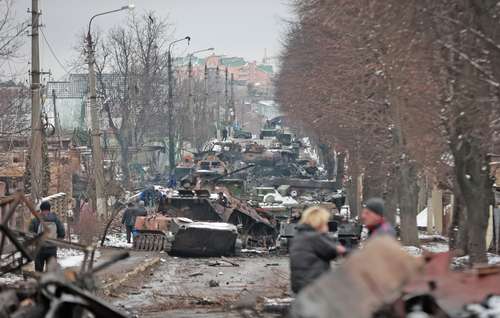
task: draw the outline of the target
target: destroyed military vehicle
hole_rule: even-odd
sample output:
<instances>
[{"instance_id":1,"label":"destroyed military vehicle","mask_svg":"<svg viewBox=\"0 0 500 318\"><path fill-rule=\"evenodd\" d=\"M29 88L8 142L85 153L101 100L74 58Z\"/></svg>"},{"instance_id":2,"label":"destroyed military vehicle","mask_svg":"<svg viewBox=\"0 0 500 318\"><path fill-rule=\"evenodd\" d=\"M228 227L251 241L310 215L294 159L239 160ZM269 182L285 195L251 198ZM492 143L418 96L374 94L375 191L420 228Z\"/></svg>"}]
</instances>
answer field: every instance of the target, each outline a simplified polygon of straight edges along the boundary
<instances>
[{"instance_id":1,"label":"destroyed military vehicle","mask_svg":"<svg viewBox=\"0 0 500 318\"><path fill-rule=\"evenodd\" d=\"M145 250L153 250L157 251L166 250L178 255L186 254L195 255L202 251L203 256L224 255L234 255L238 250L237 238L235 233L240 235L242 244L246 247L257 246L270 246L274 243L277 236L277 232L273 221L262 216L253 208L245 202L233 197L225 187L215 186L212 194L207 190L199 190L185 189L170 191L165 196L161 214L144 217L138 217L136 221L136 233L135 248ZM210 240L202 239L199 243L194 239L188 240L192 233L196 237L214 237ZM222 193L224 200L221 201L220 193ZM226 245L222 246L223 241Z\"/></svg>"},{"instance_id":2,"label":"destroyed military vehicle","mask_svg":"<svg viewBox=\"0 0 500 318\"><path fill-rule=\"evenodd\" d=\"M280 132L280 130L275 128L265 128L261 130L259 137L261 139L273 139L277 137L277 136Z\"/></svg>"},{"instance_id":3,"label":"destroyed military vehicle","mask_svg":"<svg viewBox=\"0 0 500 318\"><path fill-rule=\"evenodd\" d=\"M274 166L280 161L281 157L280 153L278 152L269 151L265 146L256 143L246 144L245 150L242 154L242 161L262 166Z\"/></svg>"},{"instance_id":4,"label":"destroyed military vehicle","mask_svg":"<svg viewBox=\"0 0 500 318\"><path fill-rule=\"evenodd\" d=\"M361 240L361 235L363 228L361 224L356 220L350 219L338 211L333 203L324 202L319 205L324 207L331 212L330 220L328 225L330 235L337 241L348 249L352 249L356 248ZM300 218L300 212L306 208L305 206L293 210L288 219L281 221L279 229L279 243L280 251L284 253L288 252L289 245L291 240L295 235L296 231L296 227Z\"/></svg>"},{"instance_id":5,"label":"destroyed military vehicle","mask_svg":"<svg viewBox=\"0 0 500 318\"><path fill-rule=\"evenodd\" d=\"M252 133L241 129L235 129L233 133L233 137L239 139L251 139L252 137Z\"/></svg>"},{"instance_id":6,"label":"destroyed military vehicle","mask_svg":"<svg viewBox=\"0 0 500 318\"><path fill-rule=\"evenodd\" d=\"M220 160L214 157L208 158L204 160L200 160L197 165L196 173L199 175L204 176L221 176L227 173L227 170L224 163Z\"/></svg>"},{"instance_id":7,"label":"destroyed military vehicle","mask_svg":"<svg viewBox=\"0 0 500 318\"><path fill-rule=\"evenodd\" d=\"M187 218L179 218L169 217L159 214L143 217L137 217L135 225L135 229L133 246L135 249L151 251L165 251L172 255L189 257L190 256L198 257L223 256L239 255L241 248L241 241L238 240L238 234L237 227L231 224L219 222L199 222L193 221Z\"/></svg>"}]
</instances>

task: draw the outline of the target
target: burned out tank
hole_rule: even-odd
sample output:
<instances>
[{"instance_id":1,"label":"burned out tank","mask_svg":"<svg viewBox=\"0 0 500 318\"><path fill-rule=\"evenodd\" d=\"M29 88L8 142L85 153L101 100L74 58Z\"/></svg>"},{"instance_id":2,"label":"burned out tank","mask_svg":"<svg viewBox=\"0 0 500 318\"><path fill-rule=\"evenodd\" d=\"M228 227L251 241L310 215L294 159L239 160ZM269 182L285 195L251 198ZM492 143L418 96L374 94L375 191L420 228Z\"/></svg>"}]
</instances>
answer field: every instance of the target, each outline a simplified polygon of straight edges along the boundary
<instances>
[{"instance_id":1,"label":"burned out tank","mask_svg":"<svg viewBox=\"0 0 500 318\"><path fill-rule=\"evenodd\" d=\"M241 243L238 239L238 232L236 226L227 223L217 222L199 222L193 221L187 218L180 218L170 217L159 214L155 214L150 216L140 217L136 219L133 245L134 249L150 251L165 251L172 255L183 256L201 256L205 257L238 255L241 249Z\"/></svg>"}]
</instances>

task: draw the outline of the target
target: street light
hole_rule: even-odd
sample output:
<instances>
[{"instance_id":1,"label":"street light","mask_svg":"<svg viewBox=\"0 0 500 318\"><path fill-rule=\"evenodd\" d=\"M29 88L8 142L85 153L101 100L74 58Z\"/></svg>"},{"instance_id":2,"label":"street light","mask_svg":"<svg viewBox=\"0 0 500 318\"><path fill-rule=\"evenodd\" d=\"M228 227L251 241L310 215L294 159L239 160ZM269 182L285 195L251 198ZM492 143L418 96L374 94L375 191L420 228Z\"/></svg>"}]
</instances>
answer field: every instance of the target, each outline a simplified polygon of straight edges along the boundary
<instances>
[{"instance_id":1,"label":"street light","mask_svg":"<svg viewBox=\"0 0 500 318\"><path fill-rule=\"evenodd\" d=\"M189 46L191 38L190 36L186 36L186 37L176 40L170 43L168 47L168 54L167 58L168 74L168 127L169 149L169 162L170 174L172 174L175 168L175 146L174 142L173 129L173 107L174 109L173 100L173 86L172 61L171 50L174 44L183 41L187 41Z\"/></svg>"},{"instance_id":2,"label":"street light","mask_svg":"<svg viewBox=\"0 0 500 318\"><path fill-rule=\"evenodd\" d=\"M97 17L125 10L133 10L135 5L129 4L118 9L105 12L99 13L91 17L88 27L88 31L86 40L88 65L89 71L89 84L91 119L92 148L95 182L96 204L96 211L99 216L107 216L107 212L106 199L104 191L104 172L102 151L100 141L100 131L97 108L96 93L96 76L94 67L95 61L95 57L92 40L91 27L93 20Z\"/></svg>"},{"instance_id":3,"label":"street light","mask_svg":"<svg viewBox=\"0 0 500 318\"><path fill-rule=\"evenodd\" d=\"M188 55L189 59L188 66L188 103L187 108L188 112L191 108L192 96L192 58L195 54L209 51L213 51L215 49L212 47L210 48L204 49L196 51L193 52ZM197 145L196 144L195 120L195 115L194 108L193 106L192 128L193 138L193 146Z\"/></svg>"}]
</instances>

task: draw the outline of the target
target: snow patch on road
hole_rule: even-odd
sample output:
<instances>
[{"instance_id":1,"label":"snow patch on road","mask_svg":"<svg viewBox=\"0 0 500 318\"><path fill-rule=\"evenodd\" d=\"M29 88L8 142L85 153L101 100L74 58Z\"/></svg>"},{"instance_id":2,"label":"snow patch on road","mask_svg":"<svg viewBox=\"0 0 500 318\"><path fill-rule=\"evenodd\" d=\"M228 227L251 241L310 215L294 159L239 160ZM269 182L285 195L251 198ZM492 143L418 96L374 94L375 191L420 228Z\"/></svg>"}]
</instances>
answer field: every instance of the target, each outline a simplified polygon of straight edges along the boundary
<instances>
[{"instance_id":1,"label":"snow patch on road","mask_svg":"<svg viewBox=\"0 0 500 318\"><path fill-rule=\"evenodd\" d=\"M462 268L467 266L469 262L469 256L467 255L468 256L458 257L453 259L452 263L453 267L458 268ZM487 253L488 263L488 265L500 265L500 255L493 254L491 253Z\"/></svg>"},{"instance_id":2,"label":"snow patch on road","mask_svg":"<svg viewBox=\"0 0 500 318\"><path fill-rule=\"evenodd\" d=\"M125 248L132 248L132 243L127 243L126 234L127 233L113 233L115 234L111 234L107 235L104 244L104 246L110 247Z\"/></svg>"},{"instance_id":3,"label":"snow patch on road","mask_svg":"<svg viewBox=\"0 0 500 318\"><path fill-rule=\"evenodd\" d=\"M83 261L84 257L84 253L82 251L73 249L63 249L59 248L57 254L57 261L59 265L63 268L73 267L77 267L81 265ZM100 252L96 251L94 256L94 260L96 260L100 256Z\"/></svg>"}]
</instances>

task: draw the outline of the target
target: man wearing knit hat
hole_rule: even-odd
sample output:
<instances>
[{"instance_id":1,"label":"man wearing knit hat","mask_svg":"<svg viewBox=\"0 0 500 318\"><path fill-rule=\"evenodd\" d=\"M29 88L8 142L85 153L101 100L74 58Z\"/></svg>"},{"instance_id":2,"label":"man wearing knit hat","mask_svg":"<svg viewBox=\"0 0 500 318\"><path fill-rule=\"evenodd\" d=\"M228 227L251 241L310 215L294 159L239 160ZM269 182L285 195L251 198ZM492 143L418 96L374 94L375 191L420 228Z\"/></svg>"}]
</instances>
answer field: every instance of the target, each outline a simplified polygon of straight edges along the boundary
<instances>
[{"instance_id":1,"label":"man wearing knit hat","mask_svg":"<svg viewBox=\"0 0 500 318\"><path fill-rule=\"evenodd\" d=\"M384 203L383 199L379 198L372 198L367 200L363 207L361 215L361 219L363 223L367 228L369 232L369 237L381 235L388 235L396 238L396 232L390 223L385 220L384 215Z\"/></svg>"}]
</instances>

